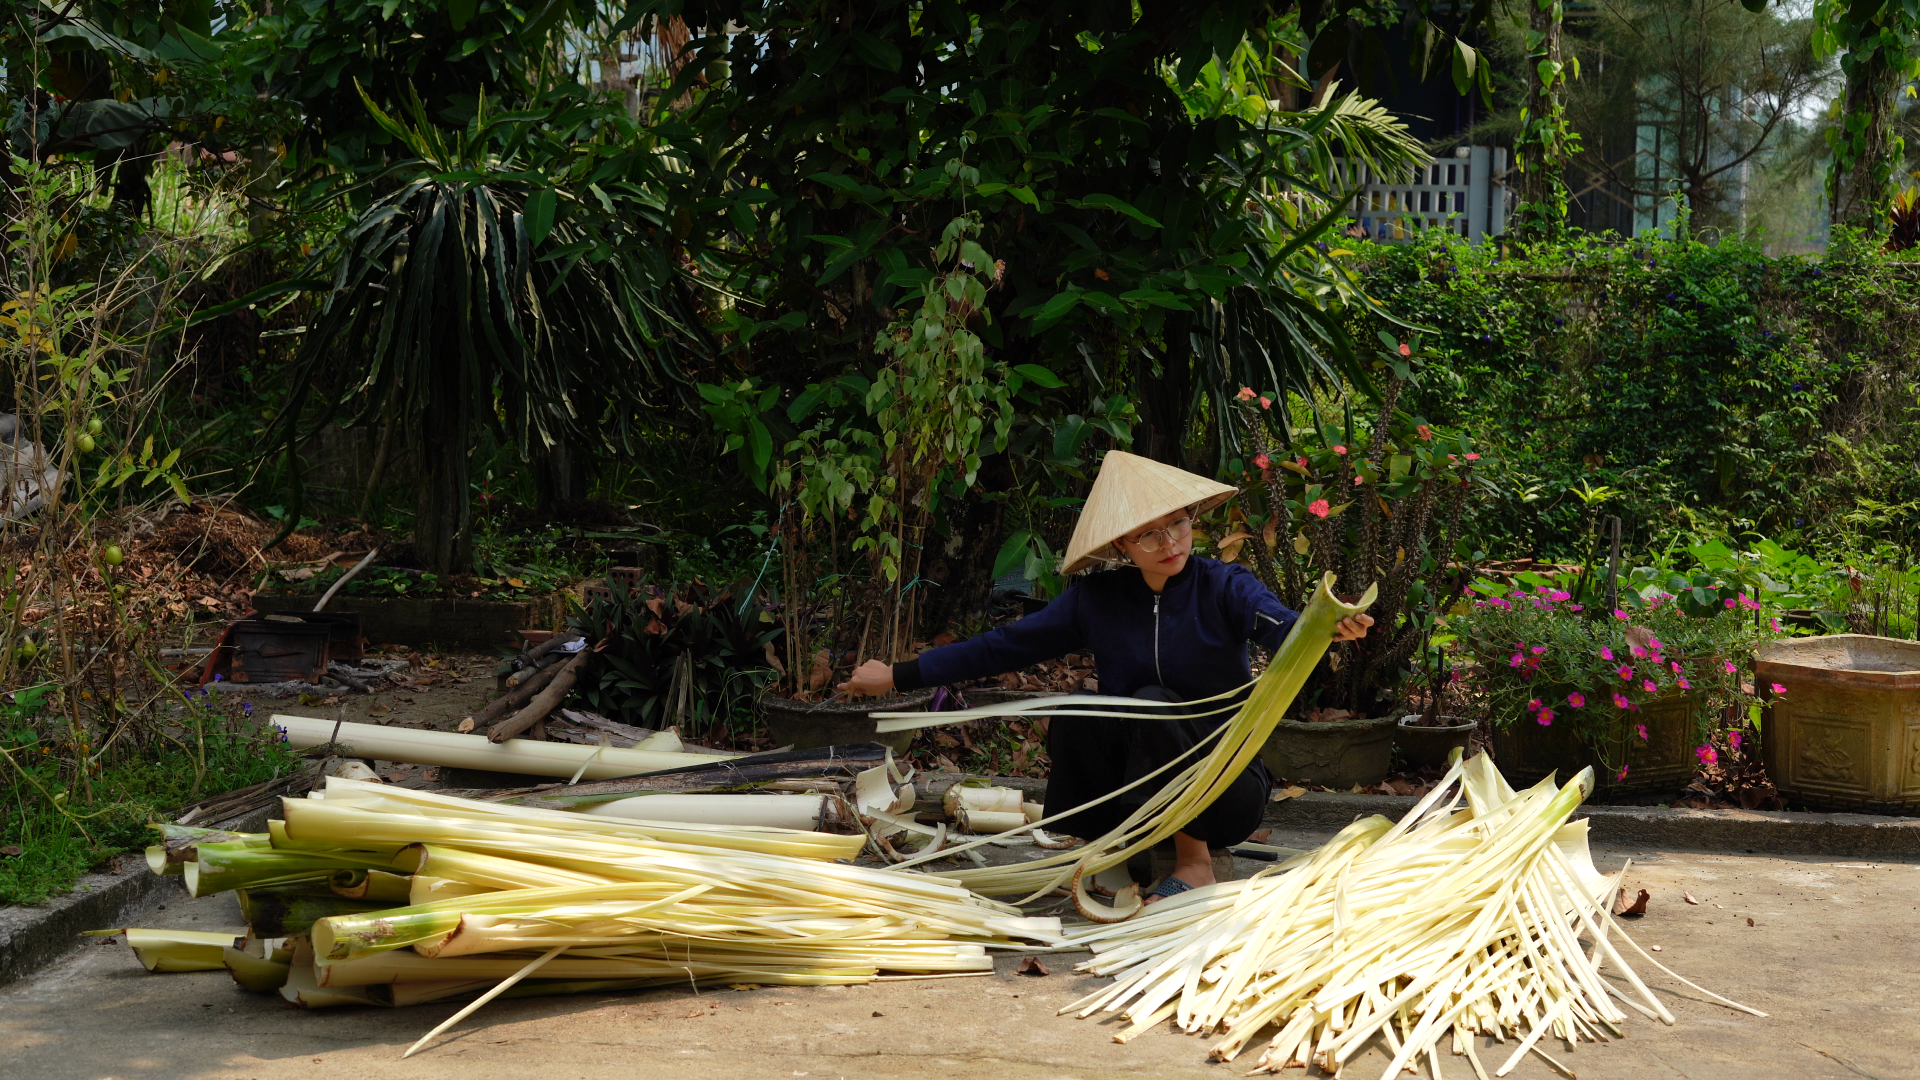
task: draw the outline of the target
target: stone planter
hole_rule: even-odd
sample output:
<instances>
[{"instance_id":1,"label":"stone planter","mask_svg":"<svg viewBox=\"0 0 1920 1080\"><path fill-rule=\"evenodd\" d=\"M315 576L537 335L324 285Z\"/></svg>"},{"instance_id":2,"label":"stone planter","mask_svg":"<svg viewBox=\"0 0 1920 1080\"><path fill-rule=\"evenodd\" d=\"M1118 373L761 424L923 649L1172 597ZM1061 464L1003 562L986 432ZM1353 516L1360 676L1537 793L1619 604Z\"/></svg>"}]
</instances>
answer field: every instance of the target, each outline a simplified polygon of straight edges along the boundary
<instances>
[{"instance_id":1,"label":"stone planter","mask_svg":"<svg viewBox=\"0 0 1920 1080\"><path fill-rule=\"evenodd\" d=\"M1786 688L1767 708L1762 728L1762 754L1770 778L1790 801L1813 807L1913 814L1920 811L1920 642L1849 634L1787 640L1765 644L1757 651L1756 680L1762 687L1775 682Z\"/></svg>"},{"instance_id":2,"label":"stone planter","mask_svg":"<svg viewBox=\"0 0 1920 1080\"><path fill-rule=\"evenodd\" d=\"M1422 726L1418 724L1420 715L1401 716L1396 733L1395 742L1402 758L1410 768L1436 767L1445 769L1452 749L1459 748L1464 755L1469 747L1471 738L1478 725L1473 721L1455 717L1442 716L1438 719L1456 721L1446 726Z\"/></svg>"},{"instance_id":3,"label":"stone planter","mask_svg":"<svg viewBox=\"0 0 1920 1080\"><path fill-rule=\"evenodd\" d=\"M1284 719L1277 723L1261 752L1262 759L1274 777L1339 789L1377 784L1386 778L1391 768L1391 759L1398 716L1387 716L1378 718L1309 723Z\"/></svg>"},{"instance_id":4,"label":"stone planter","mask_svg":"<svg viewBox=\"0 0 1920 1080\"><path fill-rule=\"evenodd\" d=\"M417 649L431 646L490 652L515 642L518 631L529 628L551 629L562 625L565 617L565 593L525 602L505 602L458 598L335 596L328 609L358 615L360 632L371 645L399 645ZM311 594L254 593L249 602L259 614L309 612L318 597Z\"/></svg>"},{"instance_id":5,"label":"stone planter","mask_svg":"<svg viewBox=\"0 0 1920 1080\"><path fill-rule=\"evenodd\" d=\"M861 699L820 703L803 702L768 694L755 703L756 712L768 728L775 745L792 745L796 750L836 745L878 742L891 748L896 755L905 753L915 734L913 730L884 734L877 734L871 712L920 711L933 698L934 690L926 689L886 699Z\"/></svg>"},{"instance_id":6,"label":"stone planter","mask_svg":"<svg viewBox=\"0 0 1920 1080\"><path fill-rule=\"evenodd\" d=\"M1492 738L1495 761L1509 782L1517 788L1529 787L1553 773L1562 784L1585 766L1594 768L1596 801L1641 796L1673 798L1694 776L1694 716L1698 701L1692 694L1675 694L1647 703L1636 712L1604 707L1613 724L1607 731L1604 757L1577 736L1571 724L1540 725L1525 716L1503 725L1496 720ZM1559 687L1541 696L1563 701L1568 688ZM1649 738L1640 740L1636 725L1646 725ZM1624 780L1617 776L1622 763L1629 769ZM1597 700L1590 700L1587 709L1602 708Z\"/></svg>"}]
</instances>

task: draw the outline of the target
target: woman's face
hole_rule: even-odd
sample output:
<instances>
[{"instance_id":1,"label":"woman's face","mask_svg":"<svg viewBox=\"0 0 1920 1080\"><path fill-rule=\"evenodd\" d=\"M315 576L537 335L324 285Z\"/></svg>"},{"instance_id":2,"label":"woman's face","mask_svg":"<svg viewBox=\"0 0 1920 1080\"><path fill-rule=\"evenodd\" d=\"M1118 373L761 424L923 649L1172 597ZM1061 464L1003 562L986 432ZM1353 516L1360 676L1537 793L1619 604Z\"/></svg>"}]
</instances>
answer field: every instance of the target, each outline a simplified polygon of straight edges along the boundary
<instances>
[{"instance_id":1,"label":"woman's face","mask_svg":"<svg viewBox=\"0 0 1920 1080\"><path fill-rule=\"evenodd\" d=\"M1157 577L1171 577L1181 572L1189 557L1192 546L1191 515L1189 510L1182 509L1152 521L1117 541L1120 551L1145 574ZM1149 534L1157 534L1152 538L1158 540L1157 550L1148 551L1138 542Z\"/></svg>"}]
</instances>

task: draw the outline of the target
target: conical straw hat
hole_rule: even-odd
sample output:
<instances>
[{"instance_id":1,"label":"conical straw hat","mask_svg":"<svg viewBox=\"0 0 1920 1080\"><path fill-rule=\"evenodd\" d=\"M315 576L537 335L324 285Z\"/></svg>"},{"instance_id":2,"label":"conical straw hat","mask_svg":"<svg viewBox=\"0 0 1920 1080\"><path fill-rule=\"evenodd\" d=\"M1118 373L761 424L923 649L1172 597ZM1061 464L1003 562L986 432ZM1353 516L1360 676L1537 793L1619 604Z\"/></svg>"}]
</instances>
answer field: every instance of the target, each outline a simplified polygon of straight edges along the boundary
<instances>
[{"instance_id":1,"label":"conical straw hat","mask_svg":"<svg viewBox=\"0 0 1920 1080\"><path fill-rule=\"evenodd\" d=\"M1194 506L1196 513L1218 505L1235 495L1235 488L1142 456L1116 450L1107 452L1065 553L1062 574L1073 574L1089 568L1103 558L1114 541L1173 511Z\"/></svg>"}]
</instances>

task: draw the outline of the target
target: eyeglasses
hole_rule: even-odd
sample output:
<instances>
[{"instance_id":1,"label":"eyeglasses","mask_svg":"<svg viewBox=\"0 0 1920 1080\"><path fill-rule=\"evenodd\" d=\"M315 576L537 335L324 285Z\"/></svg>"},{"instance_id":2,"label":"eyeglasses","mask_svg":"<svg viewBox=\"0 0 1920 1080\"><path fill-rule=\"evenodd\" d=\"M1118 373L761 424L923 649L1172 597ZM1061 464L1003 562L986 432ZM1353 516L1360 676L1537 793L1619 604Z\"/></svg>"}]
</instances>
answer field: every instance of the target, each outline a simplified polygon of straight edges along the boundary
<instances>
[{"instance_id":1,"label":"eyeglasses","mask_svg":"<svg viewBox=\"0 0 1920 1080\"><path fill-rule=\"evenodd\" d=\"M1138 547L1142 550L1149 553L1157 552L1168 543L1176 542L1190 538L1192 531L1192 517L1184 516L1162 528L1148 531L1133 537L1125 538L1126 542Z\"/></svg>"}]
</instances>

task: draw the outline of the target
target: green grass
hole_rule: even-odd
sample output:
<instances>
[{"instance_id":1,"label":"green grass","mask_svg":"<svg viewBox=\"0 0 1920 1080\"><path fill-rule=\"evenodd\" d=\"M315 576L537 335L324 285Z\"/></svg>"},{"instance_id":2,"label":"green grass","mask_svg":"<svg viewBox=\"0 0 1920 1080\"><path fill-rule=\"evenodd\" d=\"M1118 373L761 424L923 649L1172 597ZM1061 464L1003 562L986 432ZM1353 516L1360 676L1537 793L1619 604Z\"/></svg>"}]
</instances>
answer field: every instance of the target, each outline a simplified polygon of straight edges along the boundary
<instances>
[{"instance_id":1,"label":"green grass","mask_svg":"<svg viewBox=\"0 0 1920 1080\"><path fill-rule=\"evenodd\" d=\"M18 847L21 855L0 858L0 905L38 903L71 890L79 876L115 854L148 846L154 838L147 826L194 799L231 790L290 773L304 763L263 725L243 717L223 717L201 707L186 715L185 750L168 741L166 751L105 762L91 777L90 796L76 789L62 808L49 797L69 790L56 760L63 750L37 734L18 706L7 706L0 697L0 742L15 765L0 757L0 847ZM192 729L196 721L205 732L203 774L195 784L199 742Z\"/></svg>"}]
</instances>

